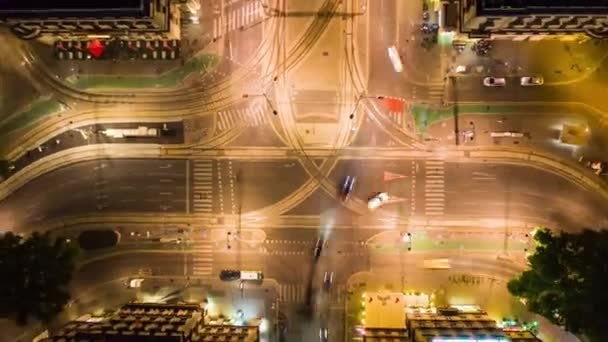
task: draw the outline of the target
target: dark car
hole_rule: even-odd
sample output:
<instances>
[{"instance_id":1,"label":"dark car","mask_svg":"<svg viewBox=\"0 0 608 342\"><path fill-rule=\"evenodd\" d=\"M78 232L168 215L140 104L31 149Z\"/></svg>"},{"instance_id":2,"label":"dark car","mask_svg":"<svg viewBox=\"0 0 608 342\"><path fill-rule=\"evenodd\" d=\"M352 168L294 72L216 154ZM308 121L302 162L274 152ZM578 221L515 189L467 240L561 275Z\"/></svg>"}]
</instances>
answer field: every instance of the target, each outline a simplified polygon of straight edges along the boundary
<instances>
[{"instance_id":1,"label":"dark car","mask_svg":"<svg viewBox=\"0 0 608 342\"><path fill-rule=\"evenodd\" d=\"M80 233L78 237L78 242L80 247L85 250L91 250L107 248L114 247L119 243L120 239L120 235L117 231L111 230L87 230Z\"/></svg>"},{"instance_id":2,"label":"dark car","mask_svg":"<svg viewBox=\"0 0 608 342\"><path fill-rule=\"evenodd\" d=\"M346 202L348 199L353 190L355 181L356 181L356 178L351 176L346 176L340 190L340 196L343 202Z\"/></svg>"},{"instance_id":3,"label":"dark car","mask_svg":"<svg viewBox=\"0 0 608 342\"><path fill-rule=\"evenodd\" d=\"M332 272L326 272L324 273L323 286L325 290L329 290L330 289L333 282L334 273Z\"/></svg>"},{"instance_id":4,"label":"dark car","mask_svg":"<svg viewBox=\"0 0 608 342\"><path fill-rule=\"evenodd\" d=\"M317 241L317 242L313 251L313 259L316 261L320 256L322 252L325 243L324 239L319 238Z\"/></svg>"},{"instance_id":5,"label":"dark car","mask_svg":"<svg viewBox=\"0 0 608 342\"><path fill-rule=\"evenodd\" d=\"M219 278L223 281L230 281L239 280L240 278L240 271L236 270L222 270L221 272L220 270Z\"/></svg>"}]
</instances>

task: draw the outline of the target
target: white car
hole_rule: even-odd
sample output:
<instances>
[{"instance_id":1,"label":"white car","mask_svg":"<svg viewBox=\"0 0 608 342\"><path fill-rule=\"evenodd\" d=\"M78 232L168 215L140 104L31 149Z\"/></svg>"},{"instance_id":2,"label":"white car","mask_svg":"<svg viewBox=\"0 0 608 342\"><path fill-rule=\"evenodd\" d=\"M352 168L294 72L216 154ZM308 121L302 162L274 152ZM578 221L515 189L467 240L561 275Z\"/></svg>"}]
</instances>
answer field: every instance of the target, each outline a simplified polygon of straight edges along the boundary
<instances>
[{"instance_id":1,"label":"white car","mask_svg":"<svg viewBox=\"0 0 608 342\"><path fill-rule=\"evenodd\" d=\"M483 85L489 87L502 87L506 85L506 81L505 78L489 77L485 77L483 80Z\"/></svg>"},{"instance_id":2,"label":"white car","mask_svg":"<svg viewBox=\"0 0 608 342\"><path fill-rule=\"evenodd\" d=\"M544 80L542 76L523 76L525 77L521 77L520 82L521 86L539 86L544 84Z\"/></svg>"},{"instance_id":3,"label":"white car","mask_svg":"<svg viewBox=\"0 0 608 342\"><path fill-rule=\"evenodd\" d=\"M368 208L372 210L375 209L383 204L388 201L389 197L387 193L383 192L381 192L376 194L368 200Z\"/></svg>"},{"instance_id":4,"label":"white car","mask_svg":"<svg viewBox=\"0 0 608 342\"><path fill-rule=\"evenodd\" d=\"M144 278L130 278L126 283L127 287L130 288L140 288L144 280Z\"/></svg>"},{"instance_id":5,"label":"white car","mask_svg":"<svg viewBox=\"0 0 608 342\"><path fill-rule=\"evenodd\" d=\"M396 46L392 46L388 48L388 55L391 62L395 71L399 73L403 71L403 66L398 52Z\"/></svg>"},{"instance_id":6,"label":"white car","mask_svg":"<svg viewBox=\"0 0 608 342\"><path fill-rule=\"evenodd\" d=\"M327 342L328 340L328 329L326 328L320 328L319 333L319 341L322 342Z\"/></svg>"}]
</instances>

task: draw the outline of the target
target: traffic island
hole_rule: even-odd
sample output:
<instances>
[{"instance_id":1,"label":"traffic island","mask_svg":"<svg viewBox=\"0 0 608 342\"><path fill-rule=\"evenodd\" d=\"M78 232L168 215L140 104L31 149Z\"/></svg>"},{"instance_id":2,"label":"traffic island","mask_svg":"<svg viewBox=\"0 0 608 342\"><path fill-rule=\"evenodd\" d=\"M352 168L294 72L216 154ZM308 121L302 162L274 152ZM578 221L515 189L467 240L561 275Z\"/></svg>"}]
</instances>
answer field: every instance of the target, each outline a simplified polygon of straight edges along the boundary
<instances>
[{"instance_id":1,"label":"traffic island","mask_svg":"<svg viewBox=\"0 0 608 342\"><path fill-rule=\"evenodd\" d=\"M159 75L151 75L147 76L133 75L126 76L122 75L73 75L66 78L66 83L80 90L114 90L118 89L173 88L181 86L191 76L206 74L218 64L220 59L218 55L212 54L203 54L187 61L181 66Z\"/></svg>"}]
</instances>

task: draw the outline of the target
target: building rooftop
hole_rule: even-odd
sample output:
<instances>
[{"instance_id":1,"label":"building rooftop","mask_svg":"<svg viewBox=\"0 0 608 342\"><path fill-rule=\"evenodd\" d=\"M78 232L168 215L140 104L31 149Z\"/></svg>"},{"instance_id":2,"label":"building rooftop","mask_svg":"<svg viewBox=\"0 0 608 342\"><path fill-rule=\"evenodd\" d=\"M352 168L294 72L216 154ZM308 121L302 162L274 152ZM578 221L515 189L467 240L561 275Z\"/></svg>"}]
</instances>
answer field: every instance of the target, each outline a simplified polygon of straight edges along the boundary
<instances>
[{"instance_id":1,"label":"building rooftop","mask_svg":"<svg viewBox=\"0 0 608 342\"><path fill-rule=\"evenodd\" d=\"M86 342L97 341L120 342L190 342L223 341L259 342L259 333L258 326L211 325L205 324L203 319L204 311L200 305L194 304L172 304L132 303L123 306L111 314L100 317L94 317L86 316L79 320L68 323L49 337L45 342Z\"/></svg>"},{"instance_id":2,"label":"building rooftop","mask_svg":"<svg viewBox=\"0 0 608 342\"><path fill-rule=\"evenodd\" d=\"M90 17L140 17L148 14L151 0L88 0L84 1L80 0L0 0L0 18L43 17L41 18L56 17L60 18L69 17L75 17L79 18Z\"/></svg>"},{"instance_id":3,"label":"building rooftop","mask_svg":"<svg viewBox=\"0 0 608 342\"><path fill-rule=\"evenodd\" d=\"M501 15L542 14L570 14L591 13L595 14L608 13L608 0L477 0L478 15Z\"/></svg>"},{"instance_id":4,"label":"building rooftop","mask_svg":"<svg viewBox=\"0 0 608 342\"><path fill-rule=\"evenodd\" d=\"M407 313L407 324L408 334L417 342L424 342L443 339L481 340L488 339L495 341L508 341L507 337L497 325L495 321L491 319L484 313L465 314L461 313L456 313L444 314L440 312Z\"/></svg>"}]
</instances>

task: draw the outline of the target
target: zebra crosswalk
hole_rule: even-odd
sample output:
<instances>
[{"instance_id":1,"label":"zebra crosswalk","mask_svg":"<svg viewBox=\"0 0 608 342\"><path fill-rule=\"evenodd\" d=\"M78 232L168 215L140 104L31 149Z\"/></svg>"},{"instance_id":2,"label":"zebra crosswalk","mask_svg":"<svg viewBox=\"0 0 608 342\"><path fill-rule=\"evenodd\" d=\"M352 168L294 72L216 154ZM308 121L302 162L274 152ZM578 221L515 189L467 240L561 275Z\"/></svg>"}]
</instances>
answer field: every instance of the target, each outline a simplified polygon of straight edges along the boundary
<instances>
[{"instance_id":1,"label":"zebra crosswalk","mask_svg":"<svg viewBox=\"0 0 608 342\"><path fill-rule=\"evenodd\" d=\"M234 109L218 112L218 120L217 129L220 131L225 131L237 125L242 125L252 127L260 126L266 123L266 119L263 106L252 106L254 107L239 109Z\"/></svg>"},{"instance_id":2,"label":"zebra crosswalk","mask_svg":"<svg viewBox=\"0 0 608 342\"><path fill-rule=\"evenodd\" d=\"M193 254L192 273L193 276L208 276L212 275L213 256L212 243L208 241L195 241L191 248Z\"/></svg>"},{"instance_id":3,"label":"zebra crosswalk","mask_svg":"<svg viewBox=\"0 0 608 342\"><path fill-rule=\"evenodd\" d=\"M279 284L279 302L289 304L297 304L304 303L306 298L306 289L305 285L301 284ZM330 303L334 304L338 304L343 303L345 292L345 285L341 285L335 284L329 289L329 293Z\"/></svg>"},{"instance_id":4,"label":"zebra crosswalk","mask_svg":"<svg viewBox=\"0 0 608 342\"><path fill-rule=\"evenodd\" d=\"M304 284L279 284L279 302L295 304L298 303L302 303L305 301L306 291Z\"/></svg>"},{"instance_id":5,"label":"zebra crosswalk","mask_svg":"<svg viewBox=\"0 0 608 342\"><path fill-rule=\"evenodd\" d=\"M193 160L193 167L192 177L193 187L193 195L192 208L194 213L212 213L213 179L213 160Z\"/></svg>"},{"instance_id":6,"label":"zebra crosswalk","mask_svg":"<svg viewBox=\"0 0 608 342\"><path fill-rule=\"evenodd\" d=\"M427 160L425 163L425 216L440 216L444 214L445 196L445 186L444 182L445 174L445 162L442 160Z\"/></svg>"},{"instance_id":7,"label":"zebra crosswalk","mask_svg":"<svg viewBox=\"0 0 608 342\"><path fill-rule=\"evenodd\" d=\"M397 125L401 127L405 126L404 125L404 116L402 112L398 112L392 111L387 114L387 115L391 121L392 121Z\"/></svg>"},{"instance_id":8,"label":"zebra crosswalk","mask_svg":"<svg viewBox=\"0 0 608 342\"><path fill-rule=\"evenodd\" d=\"M436 86L432 86L428 89L429 99L428 97L429 102L434 103L439 103L443 102L444 92L444 86L442 85L438 85Z\"/></svg>"},{"instance_id":9,"label":"zebra crosswalk","mask_svg":"<svg viewBox=\"0 0 608 342\"><path fill-rule=\"evenodd\" d=\"M265 16L261 1L247 1L249 2L244 2L242 6L233 9L229 9L223 16L215 18L213 22L213 39L217 39L227 33L253 25L264 20Z\"/></svg>"}]
</instances>

